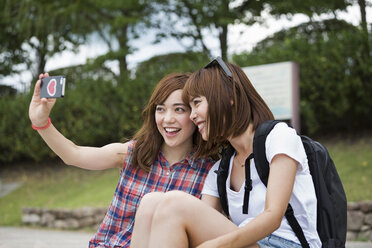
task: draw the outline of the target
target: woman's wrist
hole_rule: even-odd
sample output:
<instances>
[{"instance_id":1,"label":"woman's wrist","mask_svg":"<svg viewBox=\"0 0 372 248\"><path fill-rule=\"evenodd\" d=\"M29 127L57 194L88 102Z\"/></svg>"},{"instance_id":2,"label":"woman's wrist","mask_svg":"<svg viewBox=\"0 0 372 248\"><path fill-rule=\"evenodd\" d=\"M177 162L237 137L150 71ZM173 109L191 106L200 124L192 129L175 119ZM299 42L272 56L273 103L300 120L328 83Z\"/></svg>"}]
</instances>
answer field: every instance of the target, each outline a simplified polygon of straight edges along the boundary
<instances>
[{"instance_id":1,"label":"woman's wrist","mask_svg":"<svg viewBox=\"0 0 372 248\"><path fill-rule=\"evenodd\" d=\"M44 126L35 126L32 122L32 125L31 125L34 130L44 130L48 128L51 124L51 119L49 116L47 122Z\"/></svg>"}]
</instances>

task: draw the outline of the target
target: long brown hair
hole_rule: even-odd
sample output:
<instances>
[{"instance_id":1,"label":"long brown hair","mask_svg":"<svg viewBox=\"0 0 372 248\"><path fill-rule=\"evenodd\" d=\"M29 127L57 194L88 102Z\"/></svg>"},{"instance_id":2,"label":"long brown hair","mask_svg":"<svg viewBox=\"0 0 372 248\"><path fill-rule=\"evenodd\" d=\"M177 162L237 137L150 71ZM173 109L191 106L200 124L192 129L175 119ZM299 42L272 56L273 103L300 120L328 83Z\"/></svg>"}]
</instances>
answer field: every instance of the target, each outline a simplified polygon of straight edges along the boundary
<instances>
[{"instance_id":1,"label":"long brown hair","mask_svg":"<svg viewBox=\"0 0 372 248\"><path fill-rule=\"evenodd\" d=\"M137 132L133 138L136 142L133 153L132 162L133 167L139 167L148 172L153 163L154 163L159 152L162 144L164 142L163 138L159 132L155 120L155 114L156 106L165 102L168 97L175 91L184 88L185 84L191 73L174 73L166 76L158 83L146 107L142 113L144 121L143 125ZM199 133L195 130L193 141L195 145L201 142L201 138ZM186 102L187 106L188 102Z\"/></svg>"},{"instance_id":2,"label":"long brown hair","mask_svg":"<svg viewBox=\"0 0 372 248\"><path fill-rule=\"evenodd\" d=\"M253 132L257 128L259 124L267 120L274 119L273 115L265 102L255 89L242 69L234 64L226 63L232 74L232 78L226 75L219 65L217 64L204 68L193 73L188 80L183 91L183 101L190 101L191 97L205 96L208 103L208 140L204 146L198 147L197 154L202 155L208 155L211 151L215 151L216 147L226 142L228 138L236 137L240 135L247 129L249 124L253 123Z\"/></svg>"}]
</instances>

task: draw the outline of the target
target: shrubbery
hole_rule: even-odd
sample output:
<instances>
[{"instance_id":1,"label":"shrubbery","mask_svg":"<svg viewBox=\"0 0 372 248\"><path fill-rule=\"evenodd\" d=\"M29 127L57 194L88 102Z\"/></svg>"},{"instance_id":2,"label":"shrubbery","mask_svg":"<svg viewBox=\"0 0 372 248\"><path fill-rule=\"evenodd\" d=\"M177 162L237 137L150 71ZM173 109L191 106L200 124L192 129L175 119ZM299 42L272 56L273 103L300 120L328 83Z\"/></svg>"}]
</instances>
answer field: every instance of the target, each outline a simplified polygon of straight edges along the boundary
<instances>
[{"instance_id":1,"label":"shrubbery","mask_svg":"<svg viewBox=\"0 0 372 248\"><path fill-rule=\"evenodd\" d=\"M142 111L158 81L168 73L176 72L193 71L207 63L208 58L198 53L182 54L177 53L155 57L139 65L137 69L135 78L123 77L120 82L99 69L93 70L89 66L79 66L57 70L49 73L52 75L66 75L66 93L64 98L57 100L50 117L54 126L64 135L77 144L89 146L102 146L109 143L124 141L130 138L142 123ZM0 164L12 162L24 159L31 159L35 161L39 161L49 158L57 157L47 146L38 134L32 129L28 114L28 107L33 92L34 82L29 93L16 95L4 96L0 98L0 114L1 118L0 127Z\"/></svg>"}]
</instances>

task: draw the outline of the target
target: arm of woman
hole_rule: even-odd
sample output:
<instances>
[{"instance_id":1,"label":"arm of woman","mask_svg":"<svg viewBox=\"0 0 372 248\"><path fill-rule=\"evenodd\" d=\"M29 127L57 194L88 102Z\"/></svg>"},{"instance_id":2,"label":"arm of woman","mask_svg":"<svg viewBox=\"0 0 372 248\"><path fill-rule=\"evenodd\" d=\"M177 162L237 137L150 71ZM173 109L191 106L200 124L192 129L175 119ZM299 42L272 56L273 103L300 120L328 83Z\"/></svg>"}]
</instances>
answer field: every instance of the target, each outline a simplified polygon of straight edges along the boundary
<instances>
[{"instance_id":1,"label":"arm of woman","mask_svg":"<svg viewBox=\"0 0 372 248\"><path fill-rule=\"evenodd\" d=\"M87 147L75 145L74 143L65 137L51 124L48 128L42 130L38 130L39 134L47 144L66 164L93 170L101 170L109 168L122 167L123 165L125 155L128 149L128 143L114 143L99 148L97 147ZM47 123L49 115L57 99L50 99L40 98L40 94L41 78L50 76L47 74L40 74L39 79L35 86L34 93L29 108L29 116L31 121L34 126L41 127Z\"/></svg>"},{"instance_id":2,"label":"arm of woman","mask_svg":"<svg viewBox=\"0 0 372 248\"><path fill-rule=\"evenodd\" d=\"M197 248L208 247L246 247L254 244L276 230L280 225L290 199L293 188L296 172L298 162L291 158L283 154L278 154L273 158L270 166L270 170L267 188L265 207L264 211L245 226L234 231L219 237L213 240L208 241L204 244L201 245Z\"/></svg>"},{"instance_id":3,"label":"arm of woman","mask_svg":"<svg viewBox=\"0 0 372 248\"><path fill-rule=\"evenodd\" d=\"M217 178L217 174L215 172L219 167L220 161L217 161L209 171L207 176L204 182L203 189L201 194L202 194L201 200L208 205L213 208L220 212L222 212L222 207L221 205L219 196L216 182Z\"/></svg>"},{"instance_id":4,"label":"arm of woman","mask_svg":"<svg viewBox=\"0 0 372 248\"><path fill-rule=\"evenodd\" d=\"M64 136L52 125L50 127L44 130L38 130L39 134L51 149L62 159L65 164L91 170L102 170L112 168L119 168L123 167L124 159L128 149L128 143L114 143L106 145L102 147L98 147L78 146Z\"/></svg>"}]
</instances>

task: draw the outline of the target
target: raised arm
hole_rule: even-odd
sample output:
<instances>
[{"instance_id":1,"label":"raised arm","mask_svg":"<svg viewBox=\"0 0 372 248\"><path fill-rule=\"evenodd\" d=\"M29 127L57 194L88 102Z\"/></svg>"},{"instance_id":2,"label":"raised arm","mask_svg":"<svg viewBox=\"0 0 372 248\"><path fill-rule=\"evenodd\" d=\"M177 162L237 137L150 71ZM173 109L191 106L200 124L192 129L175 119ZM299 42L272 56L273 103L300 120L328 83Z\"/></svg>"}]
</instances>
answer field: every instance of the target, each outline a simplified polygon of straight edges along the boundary
<instances>
[{"instance_id":1,"label":"raised arm","mask_svg":"<svg viewBox=\"0 0 372 248\"><path fill-rule=\"evenodd\" d=\"M117 167L120 168L123 166L124 159L128 149L128 143L114 143L101 147L94 147L78 146L64 136L51 124L47 129L37 130L39 134L47 144L66 164L92 170L100 170ZM47 74L40 74L39 79L36 83L33 96L29 108L29 116L33 125L37 127L43 127L47 124L50 113L57 99L52 98L48 99L44 98L40 98L40 94L41 78L50 76Z\"/></svg>"}]
</instances>

